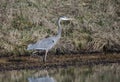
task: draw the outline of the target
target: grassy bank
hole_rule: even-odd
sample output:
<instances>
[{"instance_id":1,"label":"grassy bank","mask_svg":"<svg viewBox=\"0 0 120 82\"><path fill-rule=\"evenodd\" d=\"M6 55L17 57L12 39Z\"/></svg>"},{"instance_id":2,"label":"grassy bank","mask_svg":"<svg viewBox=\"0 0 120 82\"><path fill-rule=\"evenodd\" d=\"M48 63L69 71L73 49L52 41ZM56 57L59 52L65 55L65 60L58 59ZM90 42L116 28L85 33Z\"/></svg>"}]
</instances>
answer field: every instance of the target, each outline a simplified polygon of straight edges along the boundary
<instances>
[{"instance_id":1,"label":"grassy bank","mask_svg":"<svg viewBox=\"0 0 120 82\"><path fill-rule=\"evenodd\" d=\"M77 51L84 50L88 51L95 50L100 51L105 50L116 50L120 49L120 9L120 1L118 0L73 0L54 0L56 1L50 0L1 0L0 3L0 54L15 54L15 55L28 53L27 49L26 48L28 44L33 42L33 43L40 39L41 39L49 35L51 36L55 34L56 34L57 28L56 22L59 16L63 16L63 15L74 18L75 20L71 22L63 22L62 25L63 26L62 37L59 42L52 51L55 52L57 51L65 53L63 52Z\"/></svg>"}]
</instances>

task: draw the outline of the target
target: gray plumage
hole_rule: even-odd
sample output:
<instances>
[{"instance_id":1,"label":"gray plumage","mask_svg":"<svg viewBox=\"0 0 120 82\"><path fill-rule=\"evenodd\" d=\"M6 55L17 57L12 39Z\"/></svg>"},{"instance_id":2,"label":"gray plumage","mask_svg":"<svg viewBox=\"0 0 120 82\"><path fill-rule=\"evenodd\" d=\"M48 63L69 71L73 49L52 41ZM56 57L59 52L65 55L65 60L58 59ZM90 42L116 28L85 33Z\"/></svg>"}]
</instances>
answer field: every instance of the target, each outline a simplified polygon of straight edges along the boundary
<instances>
[{"instance_id":1,"label":"gray plumage","mask_svg":"<svg viewBox=\"0 0 120 82\"><path fill-rule=\"evenodd\" d=\"M35 44L29 44L27 50L48 50L52 48L57 42L59 39L59 38L55 36L53 37L49 37L36 42Z\"/></svg>"},{"instance_id":2,"label":"gray plumage","mask_svg":"<svg viewBox=\"0 0 120 82\"><path fill-rule=\"evenodd\" d=\"M45 55L43 59L44 62L46 62L46 60L47 52L56 44L59 39L60 39L62 30L60 22L63 20L73 20L70 18L68 18L64 16L60 17L59 18L57 24L58 22L58 31L57 35L51 37L45 38L36 42L35 44L29 44L27 48L27 50L45 50L46 51Z\"/></svg>"}]
</instances>

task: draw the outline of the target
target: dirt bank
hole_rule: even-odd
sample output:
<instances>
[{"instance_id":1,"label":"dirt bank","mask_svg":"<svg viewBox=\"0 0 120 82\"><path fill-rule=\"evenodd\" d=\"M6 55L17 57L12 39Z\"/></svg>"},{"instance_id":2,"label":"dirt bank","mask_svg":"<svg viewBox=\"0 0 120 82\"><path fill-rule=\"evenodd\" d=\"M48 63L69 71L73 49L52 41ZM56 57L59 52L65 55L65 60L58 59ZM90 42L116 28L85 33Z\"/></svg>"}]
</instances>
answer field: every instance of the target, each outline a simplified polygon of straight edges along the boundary
<instances>
[{"instance_id":1,"label":"dirt bank","mask_svg":"<svg viewBox=\"0 0 120 82\"><path fill-rule=\"evenodd\" d=\"M70 66L75 66L88 65L93 66L91 65L101 64L116 63L120 63L120 54L106 54L108 55L102 54L79 54L71 55L65 54L67 55L48 55L47 60L47 62L45 63L43 63L41 58L36 56L32 57L24 55L25 56L15 56L17 57L12 56L4 57L0 57L0 71L11 70L29 69L45 69L60 68L60 67L62 68Z\"/></svg>"}]
</instances>

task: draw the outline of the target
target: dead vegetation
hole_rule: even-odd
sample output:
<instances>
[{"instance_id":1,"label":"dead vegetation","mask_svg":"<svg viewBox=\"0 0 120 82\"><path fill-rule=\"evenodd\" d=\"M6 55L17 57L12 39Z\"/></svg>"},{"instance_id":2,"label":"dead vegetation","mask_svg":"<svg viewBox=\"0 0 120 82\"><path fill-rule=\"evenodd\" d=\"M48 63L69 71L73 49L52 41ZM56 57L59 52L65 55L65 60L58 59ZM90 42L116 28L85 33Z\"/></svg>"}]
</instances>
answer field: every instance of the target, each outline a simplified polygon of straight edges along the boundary
<instances>
[{"instance_id":1,"label":"dead vegetation","mask_svg":"<svg viewBox=\"0 0 120 82\"><path fill-rule=\"evenodd\" d=\"M54 0L56 1L48 0L1 0L0 3L0 54L16 54L14 55L20 54L24 54L28 53L26 50L27 45L32 42L36 42L37 40L41 39L50 34L52 35L56 34L57 28L56 22L58 17L63 15L74 18L75 20L71 22L67 22L63 23L63 28L62 37L57 46L53 49L54 53L56 49L59 49L61 53L62 52L76 51L85 50L91 51L92 50L102 51L103 50L119 50L120 48L120 4L119 6L120 2L119 0L76 0Z\"/></svg>"}]
</instances>

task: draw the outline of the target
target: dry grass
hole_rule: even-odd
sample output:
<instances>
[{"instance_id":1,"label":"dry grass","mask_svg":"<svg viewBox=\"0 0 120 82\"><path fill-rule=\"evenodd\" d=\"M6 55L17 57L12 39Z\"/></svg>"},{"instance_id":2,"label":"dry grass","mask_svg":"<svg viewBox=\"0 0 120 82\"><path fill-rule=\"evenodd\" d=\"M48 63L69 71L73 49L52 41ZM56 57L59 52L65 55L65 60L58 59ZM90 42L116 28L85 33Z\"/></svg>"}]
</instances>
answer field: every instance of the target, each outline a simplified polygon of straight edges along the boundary
<instances>
[{"instance_id":1,"label":"dry grass","mask_svg":"<svg viewBox=\"0 0 120 82\"><path fill-rule=\"evenodd\" d=\"M89 50L102 50L104 46L105 47L109 49L120 49L120 21L120 9L119 11L120 5L119 6L120 2L119 0L96 0L98 1L90 0L74 0L76 1L70 0L54 0L56 1L48 0L20 0L22 1L16 0L1 0L0 3L0 54L12 53L13 54L23 54L28 53L26 50L27 45L32 42L36 42L37 40L41 39L50 34L52 35L56 34L57 28L56 22L58 17L63 15L74 18L76 20L72 22L67 22L63 23L63 32L61 40L58 42L60 42L53 51L57 48L64 52L65 50L70 51L78 51L82 49Z\"/></svg>"}]
</instances>

